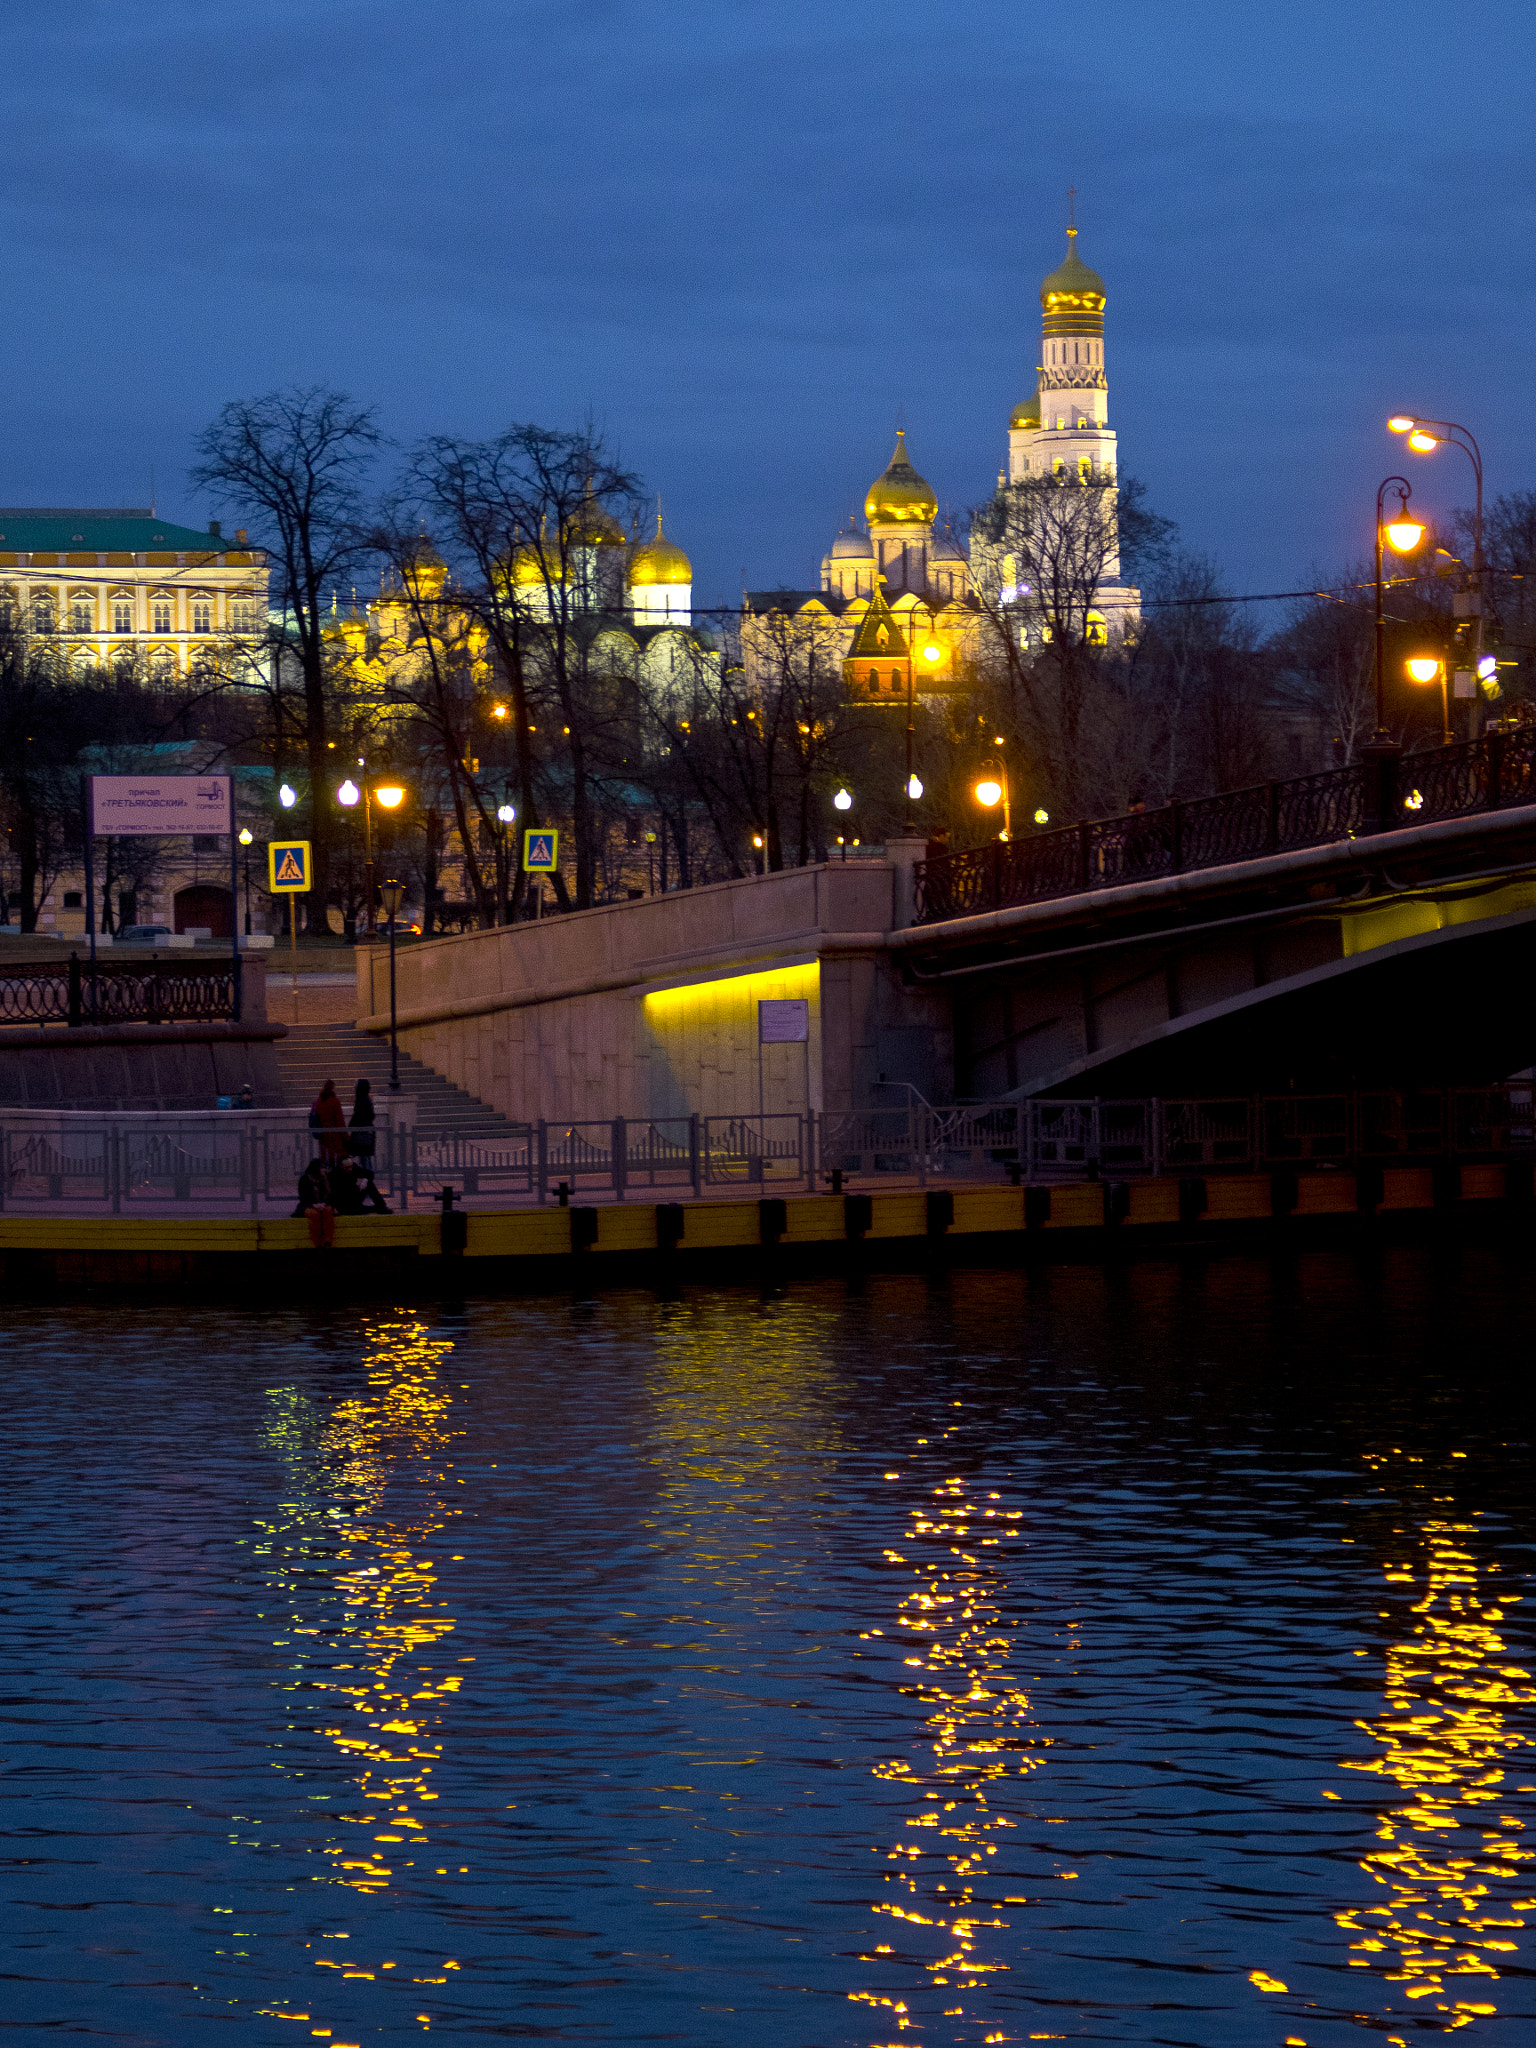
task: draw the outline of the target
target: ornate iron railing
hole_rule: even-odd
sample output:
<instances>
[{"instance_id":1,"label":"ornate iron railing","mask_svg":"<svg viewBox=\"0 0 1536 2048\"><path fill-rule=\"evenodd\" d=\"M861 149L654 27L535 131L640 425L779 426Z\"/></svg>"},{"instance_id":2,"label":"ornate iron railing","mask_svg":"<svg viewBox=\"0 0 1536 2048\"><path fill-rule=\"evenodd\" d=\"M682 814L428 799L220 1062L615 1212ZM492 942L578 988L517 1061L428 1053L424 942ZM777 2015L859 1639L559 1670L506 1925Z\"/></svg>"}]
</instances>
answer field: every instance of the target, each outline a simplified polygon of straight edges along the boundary
<instances>
[{"instance_id":1,"label":"ornate iron railing","mask_svg":"<svg viewBox=\"0 0 1536 2048\"><path fill-rule=\"evenodd\" d=\"M1536 801L1536 725L1465 744L1404 756L1387 755L1354 766L1129 814L936 857L915 868L915 922L924 924L1322 845L1362 835Z\"/></svg>"},{"instance_id":2,"label":"ornate iron railing","mask_svg":"<svg viewBox=\"0 0 1536 2048\"><path fill-rule=\"evenodd\" d=\"M99 962L93 967L72 954L66 963L0 968L0 1024L62 1024L71 1025L229 1021L240 1016L239 973L232 960L198 965Z\"/></svg>"}]
</instances>

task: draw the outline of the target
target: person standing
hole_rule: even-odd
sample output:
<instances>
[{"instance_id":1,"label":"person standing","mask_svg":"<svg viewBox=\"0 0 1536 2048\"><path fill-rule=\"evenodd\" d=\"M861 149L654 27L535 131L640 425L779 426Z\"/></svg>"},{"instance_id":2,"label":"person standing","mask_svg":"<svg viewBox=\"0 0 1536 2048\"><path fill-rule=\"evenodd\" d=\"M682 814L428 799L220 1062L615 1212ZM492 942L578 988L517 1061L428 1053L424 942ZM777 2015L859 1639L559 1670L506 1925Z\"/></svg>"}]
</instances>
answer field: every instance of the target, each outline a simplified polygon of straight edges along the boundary
<instances>
[{"instance_id":1,"label":"person standing","mask_svg":"<svg viewBox=\"0 0 1536 2048\"><path fill-rule=\"evenodd\" d=\"M347 1146L345 1113L335 1090L334 1080L326 1079L309 1113L309 1128L317 1135L322 1159L329 1165L338 1161L346 1154Z\"/></svg>"},{"instance_id":2,"label":"person standing","mask_svg":"<svg viewBox=\"0 0 1536 2048\"><path fill-rule=\"evenodd\" d=\"M351 1139L350 1150L353 1156L368 1162L371 1168L376 1143L375 1120L375 1109L371 1096L371 1087L367 1078L360 1078L356 1083L353 1109L350 1120Z\"/></svg>"}]
</instances>

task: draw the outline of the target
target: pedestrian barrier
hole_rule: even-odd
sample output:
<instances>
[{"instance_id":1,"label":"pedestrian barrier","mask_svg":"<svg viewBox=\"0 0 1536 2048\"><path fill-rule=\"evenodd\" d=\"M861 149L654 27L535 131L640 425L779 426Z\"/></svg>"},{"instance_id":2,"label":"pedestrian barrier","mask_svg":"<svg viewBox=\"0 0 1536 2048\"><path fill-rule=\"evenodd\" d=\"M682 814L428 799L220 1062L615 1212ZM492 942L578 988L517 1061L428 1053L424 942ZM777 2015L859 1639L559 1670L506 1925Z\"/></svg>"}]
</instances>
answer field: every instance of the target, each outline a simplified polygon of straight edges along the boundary
<instances>
[{"instance_id":1,"label":"pedestrian barrier","mask_svg":"<svg viewBox=\"0 0 1536 2048\"><path fill-rule=\"evenodd\" d=\"M523 1122L495 1136L420 1133L409 1116L380 1120L368 1161L379 1190L393 1208L453 1194L498 1202L644 1200L736 1190L762 1198L871 1180L907 1178L921 1187L948 1182L1126 1180L1167 1174L1195 1184L1214 1171L1270 1172L1398 1163L1536 1158L1532 1084L1513 1082L1487 1088L1301 1096L1085 1101L1051 1099L826 1113ZM68 1207L111 1211L189 1207L211 1214L270 1211L293 1203L298 1178L326 1146L303 1112L217 1112L178 1116L0 1111L0 1209L26 1212Z\"/></svg>"}]
</instances>

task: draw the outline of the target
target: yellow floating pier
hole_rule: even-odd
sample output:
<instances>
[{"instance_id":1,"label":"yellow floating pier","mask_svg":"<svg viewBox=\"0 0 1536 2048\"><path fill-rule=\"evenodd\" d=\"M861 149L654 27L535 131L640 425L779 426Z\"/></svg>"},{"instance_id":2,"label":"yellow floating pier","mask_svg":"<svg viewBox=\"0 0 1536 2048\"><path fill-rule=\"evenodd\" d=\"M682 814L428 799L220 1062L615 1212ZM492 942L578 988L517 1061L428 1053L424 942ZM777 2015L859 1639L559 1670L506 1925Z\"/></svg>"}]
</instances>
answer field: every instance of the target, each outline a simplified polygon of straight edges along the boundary
<instances>
[{"instance_id":1,"label":"yellow floating pier","mask_svg":"<svg viewBox=\"0 0 1536 2048\"><path fill-rule=\"evenodd\" d=\"M991 1260L1032 1255L1091 1255L1100 1248L1222 1239L1267 1224L1273 1229L1414 1214L1440 1217L1531 1201L1531 1167L1519 1161L1509 1165L1428 1165L1331 1172L1193 1176L1127 1183L1085 1182L1039 1187L878 1188L780 1198L464 1211L337 1217L333 1245L315 1248L304 1219L0 1216L0 1282L8 1292L100 1285L164 1285L236 1291L259 1285L268 1300L284 1300L288 1288L409 1285L412 1275L440 1286L452 1270L468 1284L566 1284L578 1274L593 1283L702 1271L724 1259L771 1251L795 1264L836 1265L854 1253L885 1264L904 1247L949 1245L957 1256Z\"/></svg>"}]
</instances>

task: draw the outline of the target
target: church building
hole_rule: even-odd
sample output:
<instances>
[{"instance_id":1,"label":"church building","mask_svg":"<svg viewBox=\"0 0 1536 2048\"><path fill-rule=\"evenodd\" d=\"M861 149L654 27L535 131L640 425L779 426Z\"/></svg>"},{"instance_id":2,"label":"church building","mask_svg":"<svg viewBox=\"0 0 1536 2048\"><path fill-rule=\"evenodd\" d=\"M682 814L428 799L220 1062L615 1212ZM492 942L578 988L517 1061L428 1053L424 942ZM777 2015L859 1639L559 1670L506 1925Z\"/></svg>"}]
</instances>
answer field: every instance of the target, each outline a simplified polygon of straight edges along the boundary
<instances>
[{"instance_id":1,"label":"church building","mask_svg":"<svg viewBox=\"0 0 1536 2048\"><path fill-rule=\"evenodd\" d=\"M841 652L845 689L850 702L904 703L910 681L916 695L935 695L966 686L984 620L1015 612L1024 643L1040 646L1046 636L1015 558L974 536L968 549L939 520L939 496L912 463L902 430L890 462L866 493L863 525L851 518L821 562L820 590L748 593L743 641L750 666L757 651L781 641L788 619L824 648ZM1104 326L1107 293L1102 278L1076 254L1077 226L1070 225L1067 258L1041 285L1042 330L1034 393L1009 416L1006 461L997 478L1000 504L1011 489L1051 478L1101 482L1113 495L1118 441L1109 421ZM1122 636L1139 618L1140 593L1122 580L1113 526L1110 549L1085 622L1088 638L1108 642Z\"/></svg>"}]
</instances>

